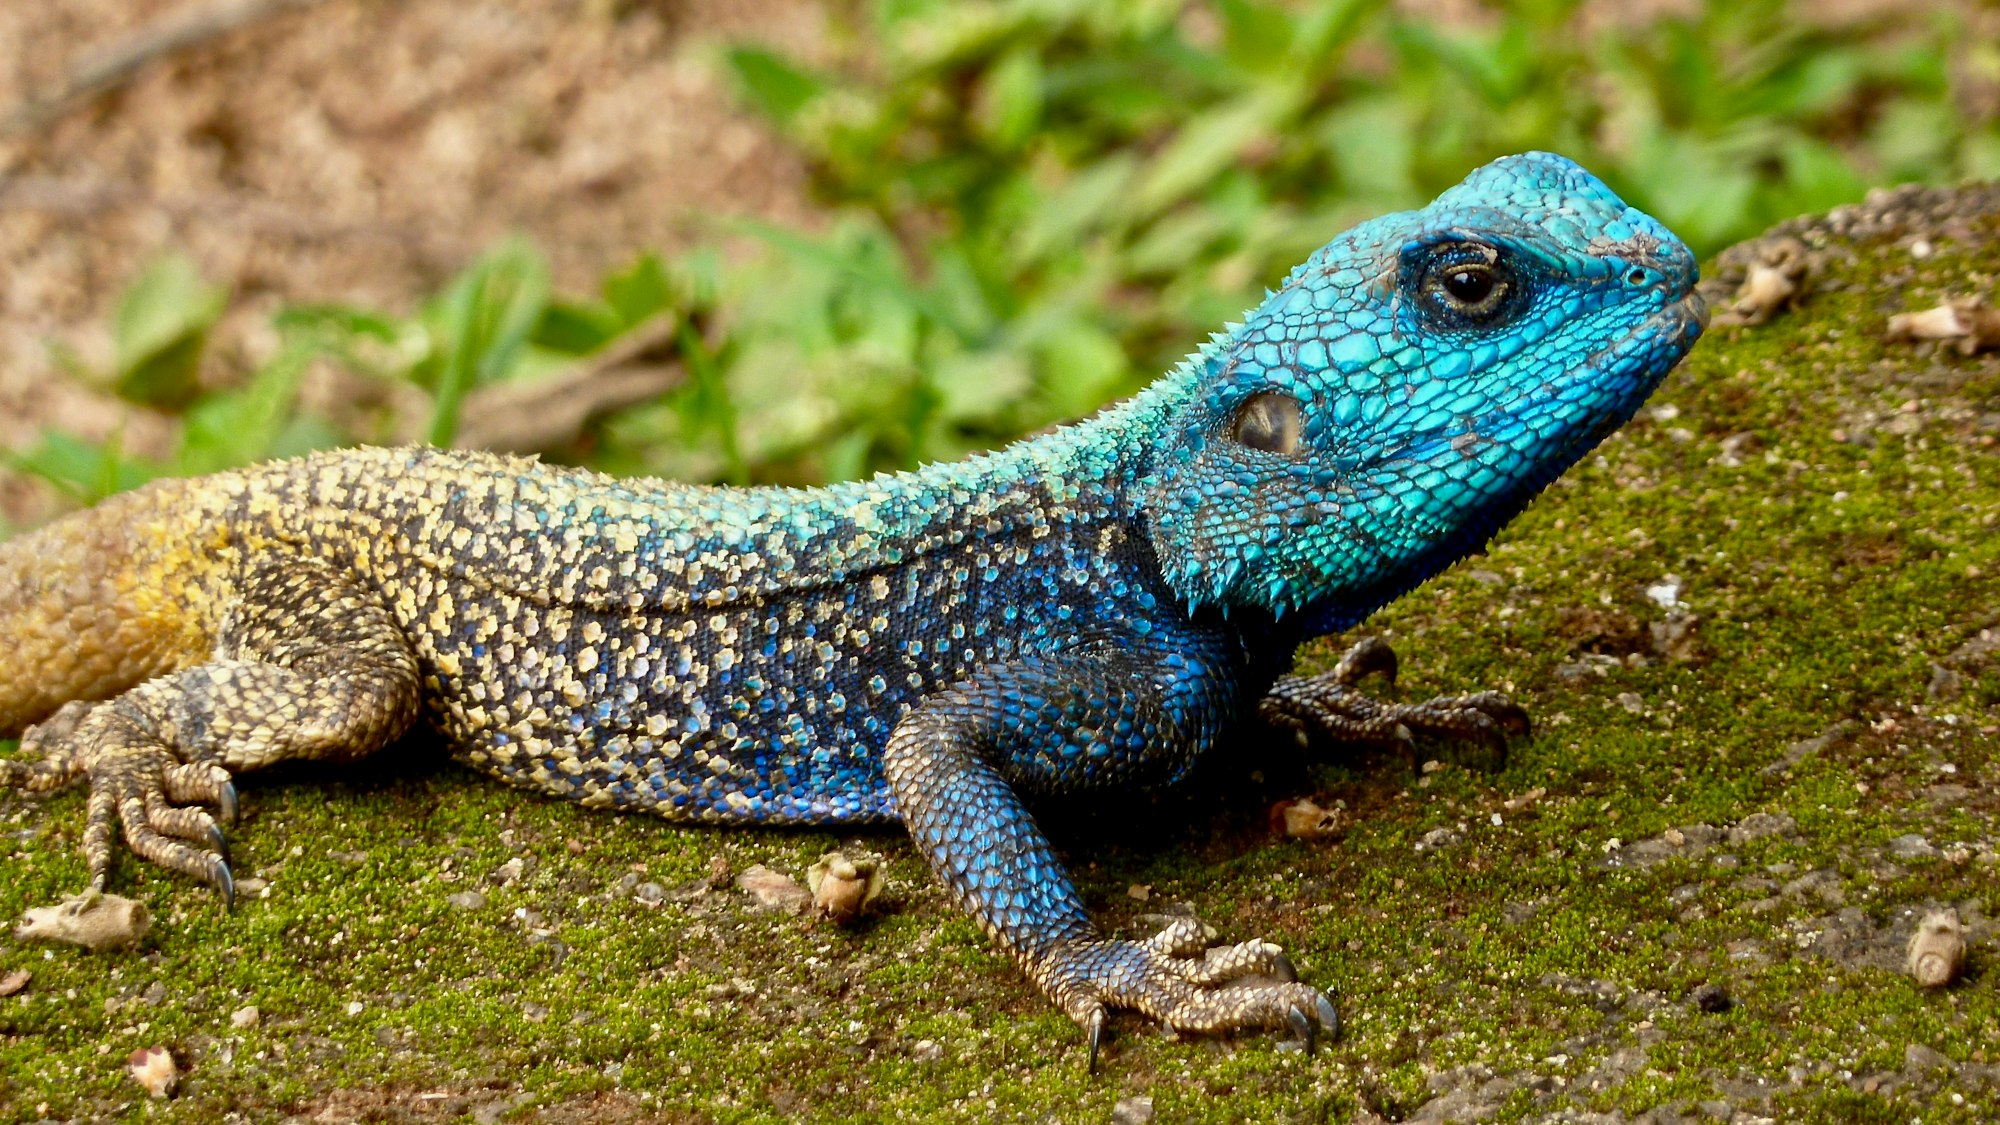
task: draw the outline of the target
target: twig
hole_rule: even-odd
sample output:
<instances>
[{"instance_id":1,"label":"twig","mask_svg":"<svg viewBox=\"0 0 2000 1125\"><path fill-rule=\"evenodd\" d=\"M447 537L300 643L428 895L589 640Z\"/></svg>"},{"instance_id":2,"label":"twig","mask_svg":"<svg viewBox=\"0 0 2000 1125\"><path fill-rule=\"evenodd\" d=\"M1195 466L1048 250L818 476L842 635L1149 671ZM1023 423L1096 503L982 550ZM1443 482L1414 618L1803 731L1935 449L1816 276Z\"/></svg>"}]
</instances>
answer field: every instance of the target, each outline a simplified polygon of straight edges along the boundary
<instances>
[{"instance_id":1,"label":"twig","mask_svg":"<svg viewBox=\"0 0 2000 1125\"><path fill-rule=\"evenodd\" d=\"M0 140L37 130L59 119L77 105L129 81L149 63L161 57L196 47L277 14L315 4L320 0L226 0L206 7L169 16L130 36L86 55L53 93L31 97L0 116Z\"/></svg>"},{"instance_id":2,"label":"twig","mask_svg":"<svg viewBox=\"0 0 2000 1125\"><path fill-rule=\"evenodd\" d=\"M677 315L667 311L634 328L608 346L560 374L530 381L507 382L480 388L467 396L454 442L455 446L509 452L543 452L571 444L593 418L665 393L685 379L685 368L680 362L644 362L641 357L674 341Z\"/></svg>"},{"instance_id":3,"label":"twig","mask_svg":"<svg viewBox=\"0 0 2000 1125\"><path fill-rule=\"evenodd\" d=\"M178 219L222 221L233 227L309 241L366 238L388 240L416 249L417 257L431 268L452 269L476 252L476 245L418 225L347 220L315 213L248 196L230 193L156 197L139 186L115 181L31 175L0 176L0 210L21 209L85 216L126 206L158 210Z\"/></svg>"}]
</instances>

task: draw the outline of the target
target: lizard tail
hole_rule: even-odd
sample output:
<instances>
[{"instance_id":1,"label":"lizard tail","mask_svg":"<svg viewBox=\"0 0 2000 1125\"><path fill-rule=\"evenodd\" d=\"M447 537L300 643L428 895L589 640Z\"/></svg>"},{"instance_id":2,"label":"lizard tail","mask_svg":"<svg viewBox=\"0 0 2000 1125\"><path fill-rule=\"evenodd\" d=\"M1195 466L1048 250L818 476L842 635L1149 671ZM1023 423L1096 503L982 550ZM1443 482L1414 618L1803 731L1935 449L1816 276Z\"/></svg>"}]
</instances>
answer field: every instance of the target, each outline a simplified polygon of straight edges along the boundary
<instances>
[{"instance_id":1,"label":"lizard tail","mask_svg":"<svg viewBox=\"0 0 2000 1125\"><path fill-rule=\"evenodd\" d=\"M105 699L149 678L206 658L207 637L189 596L202 568L190 566L206 522L188 498L195 482L168 479L113 498L0 544L0 738L12 738L68 701Z\"/></svg>"}]
</instances>

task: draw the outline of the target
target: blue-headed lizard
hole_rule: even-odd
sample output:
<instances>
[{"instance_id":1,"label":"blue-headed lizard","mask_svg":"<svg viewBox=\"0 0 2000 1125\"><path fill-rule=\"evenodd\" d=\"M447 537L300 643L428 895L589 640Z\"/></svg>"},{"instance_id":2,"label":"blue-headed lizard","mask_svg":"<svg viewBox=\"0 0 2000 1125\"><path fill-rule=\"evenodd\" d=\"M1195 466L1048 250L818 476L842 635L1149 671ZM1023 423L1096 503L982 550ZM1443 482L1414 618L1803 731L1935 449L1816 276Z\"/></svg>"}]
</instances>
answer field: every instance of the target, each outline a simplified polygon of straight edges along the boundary
<instances>
[{"instance_id":1,"label":"blue-headed lizard","mask_svg":"<svg viewBox=\"0 0 2000 1125\"><path fill-rule=\"evenodd\" d=\"M1529 153L1484 166L1423 210L1380 217L1346 232L1303 263L1249 315L1139 395L1082 422L968 461L819 489L733 489L622 479L482 454L425 449L353 450L146 487L0 546L0 737L21 733L24 757L0 763L0 782L40 791L86 777L91 788L83 846L95 888L104 887L118 831L140 857L230 890L221 829L236 805L231 775L287 759L358 759L426 722L473 768L587 804L707 823L839 825L900 820L951 893L1088 1034L1094 1056L1108 1008L1133 1008L1183 1031L1293 1026L1308 1038L1337 1026L1333 1006L1264 941L1210 948L1192 921L1141 942L1102 939L1025 803L1048 794L1171 784L1233 727L1254 721L1357 740L1393 741L1414 731L1490 739L1526 720L1505 698L1485 693L1391 707L1352 688L1385 650L1365 646L1318 678L1286 674L1301 643L1348 627L1472 551L1633 411L1694 343L1706 320L1689 249L1567 159Z\"/></svg>"}]
</instances>

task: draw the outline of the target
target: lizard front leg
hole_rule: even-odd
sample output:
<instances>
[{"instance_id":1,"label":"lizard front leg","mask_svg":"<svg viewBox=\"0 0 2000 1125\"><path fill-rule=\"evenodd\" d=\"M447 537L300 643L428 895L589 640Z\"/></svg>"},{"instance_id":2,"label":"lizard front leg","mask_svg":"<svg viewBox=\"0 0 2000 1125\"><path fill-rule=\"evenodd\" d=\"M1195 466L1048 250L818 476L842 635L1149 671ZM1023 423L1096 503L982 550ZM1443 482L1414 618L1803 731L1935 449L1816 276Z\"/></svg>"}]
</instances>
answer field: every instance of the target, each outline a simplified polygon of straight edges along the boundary
<instances>
[{"instance_id":1,"label":"lizard front leg","mask_svg":"<svg viewBox=\"0 0 2000 1125\"><path fill-rule=\"evenodd\" d=\"M1316 1031L1337 1032L1336 1010L1318 990L1298 983L1281 949L1261 940L1207 950L1203 928L1189 919L1146 941L1109 940L1097 935L1066 872L1017 792L1072 792L1176 774L1199 747L1148 672L1132 660L1105 653L1018 661L984 670L951 689L928 698L899 722L884 751L884 770L901 817L941 880L1051 999L1086 1030L1094 1068L1108 1008L1133 1008L1177 1030L1200 1032L1291 1026L1311 1045Z\"/></svg>"},{"instance_id":2,"label":"lizard front leg","mask_svg":"<svg viewBox=\"0 0 2000 1125\"><path fill-rule=\"evenodd\" d=\"M1291 731L1303 741L1314 733L1337 741L1396 747L1414 764L1414 739L1419 736L1475 742L1493 754L1495 769L1504 763L1507 736L1524 737L1531 731L1528 713L1501 693L1490 691L1436 697L1416 704L1385 704L1362 693L1356 685L1368 675L1378 674L1393 685L1398 667L1394 651L1381 638L1369 637L1354 644L1331 671L1313 676L1281 676L1259 703L1259 716L1270 725Z\"/></svg>"},{"instance_id":3,"label":"lizard front leg","mask_svg":"<svg viewBox=\"0 0 2000 1125\"><path fill-rule=\"evenodd\" d=\"M230 774L290 759L355 759L381 747L415 722L419 696L419 671L407 640L380 599L317 559L289 559L264 563L234 580L211 660L147 681L107 701L70 703L22 737L22 749L39 758L0 762L0 785L36 790L54 789L84 776L91 788L82 846L95 892L105 886L118 832L139 857L203 881L232 898L233 880L224 855L225 839L215 817L195 803L214 804L224 822L234 817L236 798Z\"/></svg>"}]
</instances>

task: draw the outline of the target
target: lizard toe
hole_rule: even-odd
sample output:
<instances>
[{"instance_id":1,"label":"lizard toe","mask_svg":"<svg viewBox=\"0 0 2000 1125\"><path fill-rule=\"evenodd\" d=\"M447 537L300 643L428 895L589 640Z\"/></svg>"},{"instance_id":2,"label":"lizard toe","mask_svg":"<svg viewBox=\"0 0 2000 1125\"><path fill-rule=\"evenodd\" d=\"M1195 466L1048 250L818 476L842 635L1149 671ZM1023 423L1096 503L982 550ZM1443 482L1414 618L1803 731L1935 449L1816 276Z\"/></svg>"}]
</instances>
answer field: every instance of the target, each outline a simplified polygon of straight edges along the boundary
<instances>
[{"instance_id":1,"label":"lizard toe","mask_svg":"<svg viewBox=\"0 0 2000 1125\"><path fill-rule=\"evenodd\" d=\"M1371 636L1356 642L1343 655L1330 675L1334 682L1344 686L1351 686L1370 674L1380 674L1388 685L1394 686L1399 675L1399 661L1392 647L1379 637Z\"/></svg>"},{"instance_id":2,"label":"lizard toe","mask_svg":"<svg viewBox=\"0 0 2000 1125\"><path fill-rule=\"evenodd\" d=\"M237 813L237 795L229 772L219 765L205 761L194 761L171 766L164 771L162 779L165 795L178 805L209 804L217 807L217 817L224 823L234 823Z\"/></svg>"},{"instance_id":3,"label":"lizard toe","mask_svg":"<svg viewBox=\"0 0 2000 1125\"><path fill-rule=\"evenodd\" d=\"M0 761L0 787L20 789L29 792L48 792L63 788L86 773L86 761L72 735L77 726L97 704L71 701L47 719L23 732L20 741L20 750L30 757Z\"/></svg>"},{"instance_id":4,"label":"lizard toe","mask_svg":"<svg viewBox=\"0 0 2000 1125\"><path fill-rule=\"evenodd\" d=\"M157 832L163 835L204 844L214 853L227 854L227 839L220 826L204 809L172 804L166 792L148 790L143 793L147 823Z\"/></svg>"},{"instance_id":5,"label":"lizard toe","mask_svg":"<svg viewBox=\"0 0 2000 1125\"><path fill-rule=\"evenodd\" d=\"M1313 1019L1301 1008L1293 1007L1287 1011L1288 1021L1301 1043L1305 1053L1310 1056L1315 1050L1317 1026Z\"/></svg>"},{"instance_id":6,"label":"lizard toe","mask_svg":"<svg viewBox=\"0 0 2000 1125\"><path fill-rule=\"evenodd\" d=\"M205 763L178 763L169 751L115 715L94 732L87 768L91 789L83 846L95 886L102 886L112 858L114 833L121 831L127 847L143 860L201 881L222 892L226 901L233 899L233 879L226 864L227 836L208 810L176 802L216 796L215 776L223 772Z\"/></svg>"},{"instance_id":7,"label":"lizard toe","mask_svg":"<svg viewBox=\"0 0 2000 1125\"><path fill-rule=\"evenodd\" d=\"M1317 989L1297 982L1295 969L1278 945L1257 940L1185 952L1187 928L1183 924L1144 941L1090 939L1063 943L1031 965L1035 974L1091 1036L1094 1056L1106 1007L1136 1010L1180 1032L1225 1033L1241 1030L1298 1028L1302 1025L1331 1032L1339 1026L1330 1003Z\"/></svg>"},{"instance_id":8,"label":"lizard toe","mask_svg":"<svg viewBox=\"0 0 2000 1125\"><path fill-rule=\"evenodd\" d=\"M1282 677L1260 703L1260 715L1268 724L1290 731L1304 742L1315 736L1333 741L1359 743L1393 749L1414 762L1417 739L1473 744L1482 753L1468 764L1497 767L1504 763L1509 738L1526 738L1533 729L1527 712L1502 693L1489 691L1437 697L1414 704L1387 704L1365 695L1352 685L1371 670L1393 669L1394 658L1385 645L1357 644L1332 672L1310 677Z\"/></svg>"}]
</instances>

